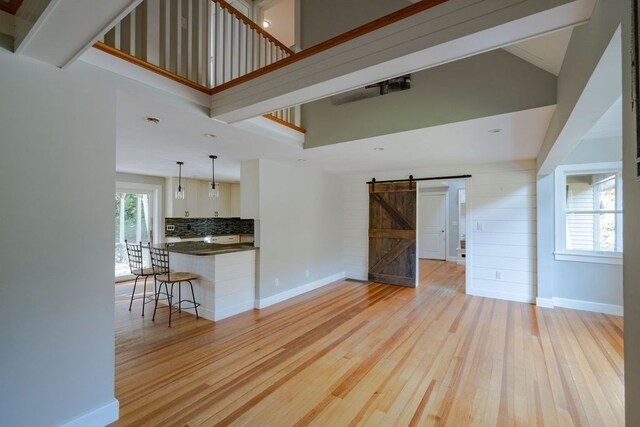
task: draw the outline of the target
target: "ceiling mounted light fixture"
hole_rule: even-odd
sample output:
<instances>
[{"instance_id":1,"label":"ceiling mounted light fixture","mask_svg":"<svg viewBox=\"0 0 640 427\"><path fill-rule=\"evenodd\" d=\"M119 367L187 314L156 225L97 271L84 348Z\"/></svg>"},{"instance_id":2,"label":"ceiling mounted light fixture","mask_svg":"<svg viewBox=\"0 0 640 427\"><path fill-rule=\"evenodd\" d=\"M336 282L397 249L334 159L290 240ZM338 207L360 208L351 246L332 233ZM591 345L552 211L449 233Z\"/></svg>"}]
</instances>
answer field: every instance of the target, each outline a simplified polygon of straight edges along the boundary
<instances>
[{"instance_id":1,"label":"ceiling mounted light fixture","mask_svg":"<svg viewBox=\"0 0 640 427\"><path fill-rule=\"evenodd\" d=\"M147 117L146 120L148 122L150 122L154 124L159 124L160 120L159 118L155 117Z\"/></svg>"},{"instance_id":2,"label":"ceiling mounted light fixture","mask_svg":"<svg viewBox=\"0 0 640 427\"><path fill-rule=\"evenodd\" d=\"M502 129L498 128L494 128L496 129L492 129L487 132L495 134L502 132Z\"/></svg>"},{"instance_id":3,"label":"ceiling mounted light fixture","mask_svg":"<svg viewBox=\"0 0 640 427\"><path fill-rule=\"evenodd\" d=\"M205 133L204 136L208 138L216 138L217 136L217 135L210 133Z\"/></svg>"},{"instance_id":4,"label":"ceiling mounted light fixture","mask_svg":"<svg viewBox=\"0 0 640 427\"><path fill-rule=\"evenodd\" d=\"M382 147L376 147L372 149L375 151L384 151L384 148Z\"/></svg>"},{"instance_id":5,"label":"ceiling mounted light fixture","mask_svg":"<svg viewBox=\"0 0 640 427\"><path fill-rule=\"evenodd\" d=\"M263 28L265 28L265 29L270 27L271 26L271 22L265 19L264 19L262 23Z\"/></svg>"},{"instance_id":6,"label":"ceiling mounted light fixture","mask_svg":"<svg viewBox=\"0 0 640 427\"><path fill-rule=\"evenodd\" d=\"M181 161L178 161L177 163L179 167L179 179L178 184L176 188L175 195L175 199L185 199L185 193L184 189L181 184L181 177L182 165L185 164Z\"/></svg>"},{"instance_id":7,"label":"ceiling mounted light fixture","mask_svg":"<svg viewBox=\"0 0 640 427\"><path fill-rule=\"evenodd\" d=\"M304 159L301 158L296 161L300 162L305 162L308 160Z\"/></svg>"},{"instance_id":8,"label":"ceiling mounted light fixture","mask_svg":"<svg viewBox=\"0 0 640 427\"><path fill-rule=\"evenodd\" d=\"M212 169L212 180L210 183L209 193L208 194L210 198L215 198L219 197L219 192L217 188L216 189L215 178L215 161L218 157L214 155L210 155L209 158L211 159Z\"/></svg>"}]
</instances>

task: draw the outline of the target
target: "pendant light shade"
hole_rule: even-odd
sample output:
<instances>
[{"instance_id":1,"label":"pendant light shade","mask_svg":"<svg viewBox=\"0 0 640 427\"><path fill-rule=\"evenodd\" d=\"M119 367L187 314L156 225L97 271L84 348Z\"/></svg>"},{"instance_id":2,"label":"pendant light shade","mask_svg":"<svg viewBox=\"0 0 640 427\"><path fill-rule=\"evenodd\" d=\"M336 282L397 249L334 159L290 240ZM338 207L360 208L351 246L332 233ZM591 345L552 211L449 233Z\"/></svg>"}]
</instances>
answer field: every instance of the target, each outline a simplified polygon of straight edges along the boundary
<instances>
[{"instance_id":1,"label":"pendant light shade","mask_svg":"<svg viewBox=\"0 0 640 427\"><path fill-rule=\"evenodd\" d=\"M212 165L212 181L210 182L209 195L210 198L215 198L219 197L219 191L216 186L215 179L215 160L218 157L214 155L210 155L209 158L211 159Z\"/></svg>"},{"instance_id":2,"label":"pendant light shade","mask_svg":"<svg viewBox=\"0 0 640 427\"><path fill-rule=\"evenodd\" d=\"M185 199L185 190L181 182L181 176L182 166L184 163L180 161L177 162L177 163L179 167L179 179L178 184L175 189L175 199Z\"/></svg>"}]
</instances>

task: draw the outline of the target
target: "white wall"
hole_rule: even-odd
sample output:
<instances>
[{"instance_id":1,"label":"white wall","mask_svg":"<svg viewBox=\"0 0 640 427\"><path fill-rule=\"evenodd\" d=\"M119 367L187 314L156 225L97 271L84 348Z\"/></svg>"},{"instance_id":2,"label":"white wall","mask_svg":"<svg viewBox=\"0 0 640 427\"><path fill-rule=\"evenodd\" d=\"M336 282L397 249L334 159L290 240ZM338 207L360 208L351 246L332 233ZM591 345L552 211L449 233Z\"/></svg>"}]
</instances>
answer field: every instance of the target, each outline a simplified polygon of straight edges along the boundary
<instances>
[{"instance_id":1,"label":"white wall","mask_svg":"<svg viewBox=\"0 0 640 427\"><path fill-rule=\"evenodd\" d=\"M376 180L406 178L411 174L415 177L473 174L467 189L467 214L472 216L474 226L467 233L467 268L470 272L471 282L467 284L467 292L471 294L533 303L536 293L536 212L535 161L530 161L480 165L465 165L415 170L407 170L375 174ZM371 180L371 175L353 175L345 176L344 193L344 227L343 252L346 277L363 280L367 279L368 259L368 190L365 182Z\"/></svg>"},{"instance_id":2,"label":"white wall","mask_svg":"<svg viewBox=\"0 0 640 427\"><path fill-rule=\"evenodd\" d=\"M538 178L538 197L537 195L539 232L538 253L539 289L538 296L540 304L548 306L553 305L570 307L613 314L622 314L623 295L622 272L622 266L618 265L576 262L568 261L556 261L553 253L555 249L555 209L554 205L555 193L554 174Z\"/></svg>"},{"instance_id":3,"label":"white wall","mask_svg":"<svg viewBox=\"0 0 640 427\"><path fill-rule=\"evenodd\" d=\"M260 216L259 237L259 275L258 298L263 299L271 297L343 272L341 255L342 229L342 180L337 176L313 170L303 164L268 160L259 160L259 212ZM244 191L244 179L240 187ZM243 162L243 174L246 166ZM278 278L278 285L274 284Z\"/></svg>"},{"instance_id":4,"label":"white wall","mask_svg":"<svg viewBox=\"0 0 640 427\"><path fill-rule=\"evenodd\" d=\"M301 30L302 48L305 49L379 18L411 4L405 0L352 0L348 1L340 0L301 0Z\"/></svg>"},{"instance_id":5,"label":"white wall","mask_svg":"<svg viewBox=\"0 0 640 427\"><path fill-rule=\"evenodd\" d=\"M103 409L101 423L110 423L117 414L117 403L114 399L113 197L115 184L116 91L107 74L84 64L77 64L64 71L37 61L14 55L0 47L0 73L3 82L0 86L0 192L2 199L0 206L0 348L0 385L0 426L34 426L59 425L88 412Z\"/></svg>"}]
</instances>

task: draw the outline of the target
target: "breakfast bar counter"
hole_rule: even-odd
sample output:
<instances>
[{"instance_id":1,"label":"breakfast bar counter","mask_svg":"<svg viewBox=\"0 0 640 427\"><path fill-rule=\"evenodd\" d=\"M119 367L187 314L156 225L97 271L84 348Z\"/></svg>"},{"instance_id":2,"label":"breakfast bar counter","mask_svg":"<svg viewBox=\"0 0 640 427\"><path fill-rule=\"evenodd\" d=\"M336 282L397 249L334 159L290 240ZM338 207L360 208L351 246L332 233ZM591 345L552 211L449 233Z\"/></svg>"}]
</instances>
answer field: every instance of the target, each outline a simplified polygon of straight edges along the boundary
<instances>
[{"instance_id":1,"label":"breakfast bar counter","mask_svg":"<svg viewBox=\"0 0 640 427\"><path fill-rule=\"evenodd\" d=\"M201 305L198 310L199 315L207 319L216 321L254 308L255 298L256 248L249 244L219 244L199 242L182 242L167 245L170 252L170 265L171 271L189 272L198 275L198 280L193 282L197 300ZM193 314L194 310L187 310Z\"/></svg>"}]
</instances>

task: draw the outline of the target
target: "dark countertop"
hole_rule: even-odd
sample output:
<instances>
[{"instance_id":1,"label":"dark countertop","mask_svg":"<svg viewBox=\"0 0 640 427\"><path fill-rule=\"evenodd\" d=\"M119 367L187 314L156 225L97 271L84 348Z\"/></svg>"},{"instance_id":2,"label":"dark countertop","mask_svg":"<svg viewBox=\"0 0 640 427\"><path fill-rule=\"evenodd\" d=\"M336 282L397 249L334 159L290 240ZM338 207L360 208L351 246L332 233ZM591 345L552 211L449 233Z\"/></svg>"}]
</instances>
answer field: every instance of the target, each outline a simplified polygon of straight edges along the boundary
<instances>
[{"instance_id":1,"label":"dark countertop","mask_svg":"<svg viewBox=\"0 0 640 427\"><path fill-rule=\"evenodd\" d=\"M249 243L229 244L222 244L199 242L177 242L167 244L170 252L199 256L207 256L224 254L228 253L252 250L256 250L253 244Z\"/></svg>"}]
</instances>

